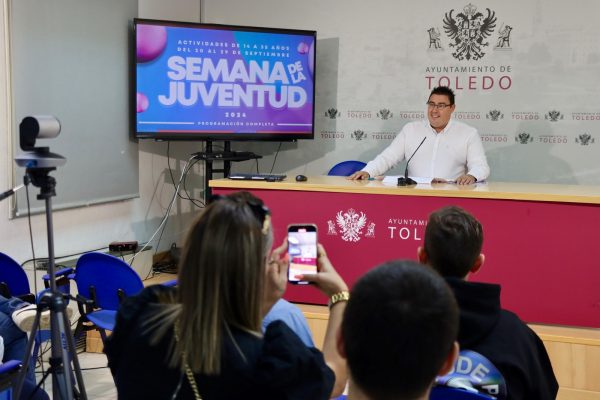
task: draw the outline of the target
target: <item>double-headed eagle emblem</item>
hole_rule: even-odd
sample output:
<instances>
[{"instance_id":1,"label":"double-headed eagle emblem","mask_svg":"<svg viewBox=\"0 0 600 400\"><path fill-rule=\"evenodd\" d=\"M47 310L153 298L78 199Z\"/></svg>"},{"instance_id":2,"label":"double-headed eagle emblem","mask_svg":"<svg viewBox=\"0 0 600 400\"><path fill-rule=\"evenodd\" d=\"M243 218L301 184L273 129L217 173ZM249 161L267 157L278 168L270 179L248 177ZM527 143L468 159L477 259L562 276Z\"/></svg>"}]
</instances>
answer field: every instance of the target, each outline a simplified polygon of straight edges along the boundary
<instances>
[{"instance_id":1,"label":"double-headed eagle emblem","mask_svg":"<svg viewBox=\"0 0 600 400\"><path fill-rule=\"evenodd\" d=\"M482 12L477 12L477 7L471 4L469 4L463 8L463 12L457 14L453 17L454 8L445 14L444 23L444 29L449 38L455 42L448 45L456 49L452 54L456 59L461 60L465 59L470 60L477 60L484 56L483 47L489 46L489 42L485 41L492 33L496 25L496 20L495 13L488 8L486 18Z\"/></svg>"},{"instance_id":2,"label":"double-headed eagle emblem","mask_svg":"<svg viewBox=\"0 0 600 400\"><path fill-rule=\"evenodd\" d=\"M336 222L342 232L342 238L344 241L355 242L359 241L363 229L367 223L367 218L364 212L357 213L354 209L350 209L346 212L339 211L336 216Z\"/></svg>"}]
</instances>

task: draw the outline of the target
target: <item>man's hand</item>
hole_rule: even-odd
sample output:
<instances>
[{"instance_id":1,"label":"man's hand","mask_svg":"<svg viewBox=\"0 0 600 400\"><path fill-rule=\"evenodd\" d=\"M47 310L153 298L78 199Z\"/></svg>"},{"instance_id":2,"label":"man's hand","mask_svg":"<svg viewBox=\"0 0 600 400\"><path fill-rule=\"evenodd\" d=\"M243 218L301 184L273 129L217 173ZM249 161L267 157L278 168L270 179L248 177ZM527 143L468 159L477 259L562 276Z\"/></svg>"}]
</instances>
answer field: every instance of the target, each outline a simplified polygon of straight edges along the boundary
<instances>
[{"instance_id":1,"label":"man's hand","mask_svg":"<svg viewBox=\"0 0 600 400\"><path fill-rule=\"evenodd\" d=\"M456 183L459 185L467 185L475 183L477 181L475 177L471 175L465 174L466 175L462 175L456 179Z\"/></svg>"},{"instance_id":2,"label":"man's hand","mask_svg":"<svg viewBox=\"0 0 600 400\"><path fill-rule=\"evenodd\" d=\"M358 171L354 173L346 178L346 179L351 180L365 180L370 178L370 174L365 171Z\"/></svg>"}]
</instances>

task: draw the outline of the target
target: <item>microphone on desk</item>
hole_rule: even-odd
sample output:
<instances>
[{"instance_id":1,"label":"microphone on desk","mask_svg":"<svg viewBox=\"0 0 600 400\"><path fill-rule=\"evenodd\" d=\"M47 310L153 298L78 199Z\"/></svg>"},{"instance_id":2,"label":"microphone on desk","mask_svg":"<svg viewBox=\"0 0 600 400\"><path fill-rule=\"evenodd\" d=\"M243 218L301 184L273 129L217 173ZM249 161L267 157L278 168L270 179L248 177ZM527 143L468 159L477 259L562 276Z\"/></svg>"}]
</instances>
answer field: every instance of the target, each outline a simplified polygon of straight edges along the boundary
<instances>
[{"instance_id":1,"label":"microphone on desk","mask_svg":"<svg viewBox=\"0 0 600 400\"><path fill-rule=\"evenodd\" d=\"M398 178L398 181L397 186L404 186L415 185L418 183L412 179L408 177L408 166L410 162L419 149L422 145L426 139L426 135L420 143L408 160L406 164L405 170L404 177L402 177Z\"/></svg>"}]
</instances>

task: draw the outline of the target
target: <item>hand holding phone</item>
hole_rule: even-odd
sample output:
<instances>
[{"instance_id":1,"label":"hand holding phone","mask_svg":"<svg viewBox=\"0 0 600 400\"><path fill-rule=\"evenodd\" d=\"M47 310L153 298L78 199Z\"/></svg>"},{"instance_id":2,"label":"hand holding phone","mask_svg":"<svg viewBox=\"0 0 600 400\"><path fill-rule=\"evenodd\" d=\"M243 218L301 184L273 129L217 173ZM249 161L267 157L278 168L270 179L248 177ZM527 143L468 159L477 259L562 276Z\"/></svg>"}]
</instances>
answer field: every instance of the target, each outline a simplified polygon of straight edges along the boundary
<instances>
[{"instance_id":1,"label":"hand holding phone","mask_svg":"<svg viewBox=\"0 0 600 400\"><path fill-rule=\"evenodd\" d=\"M311 282L297 280L295 276L300 275L314 274L317 273L317 227L313 224L293 224L288 227L288 254L290 258L290 263L288 271L288 282L295 284L307 284Z\"/></svg>"}]
</instances>

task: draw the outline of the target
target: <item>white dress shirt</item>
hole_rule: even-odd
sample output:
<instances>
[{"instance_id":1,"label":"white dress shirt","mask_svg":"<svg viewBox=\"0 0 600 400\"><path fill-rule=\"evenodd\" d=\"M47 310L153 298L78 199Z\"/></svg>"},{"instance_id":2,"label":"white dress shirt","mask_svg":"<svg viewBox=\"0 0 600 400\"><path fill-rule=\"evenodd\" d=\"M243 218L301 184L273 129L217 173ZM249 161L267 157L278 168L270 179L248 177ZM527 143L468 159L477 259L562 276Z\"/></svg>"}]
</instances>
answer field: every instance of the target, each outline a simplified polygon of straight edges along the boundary
<instances>
[{"instance_id":1,"label":"white dress shirt","mask_svg":"<svg viewBox=\"0 0 600 400\"><path fill-rule=\"evenodd\" d=\"M387 148L363 168L372 177L384 174L390 169L399 163L410 158L424 138L425 140L408 165L408 176L427 178L440 178L448 180L455 180L462 175L467 174L474 176L479 181L485 180L489 175L490 171L481 140L476 129L461 122L451 119L445 129L438 133L431 127L428 120L417 121L406 124L401 131Z\"/></svg>"}]
</instances>

